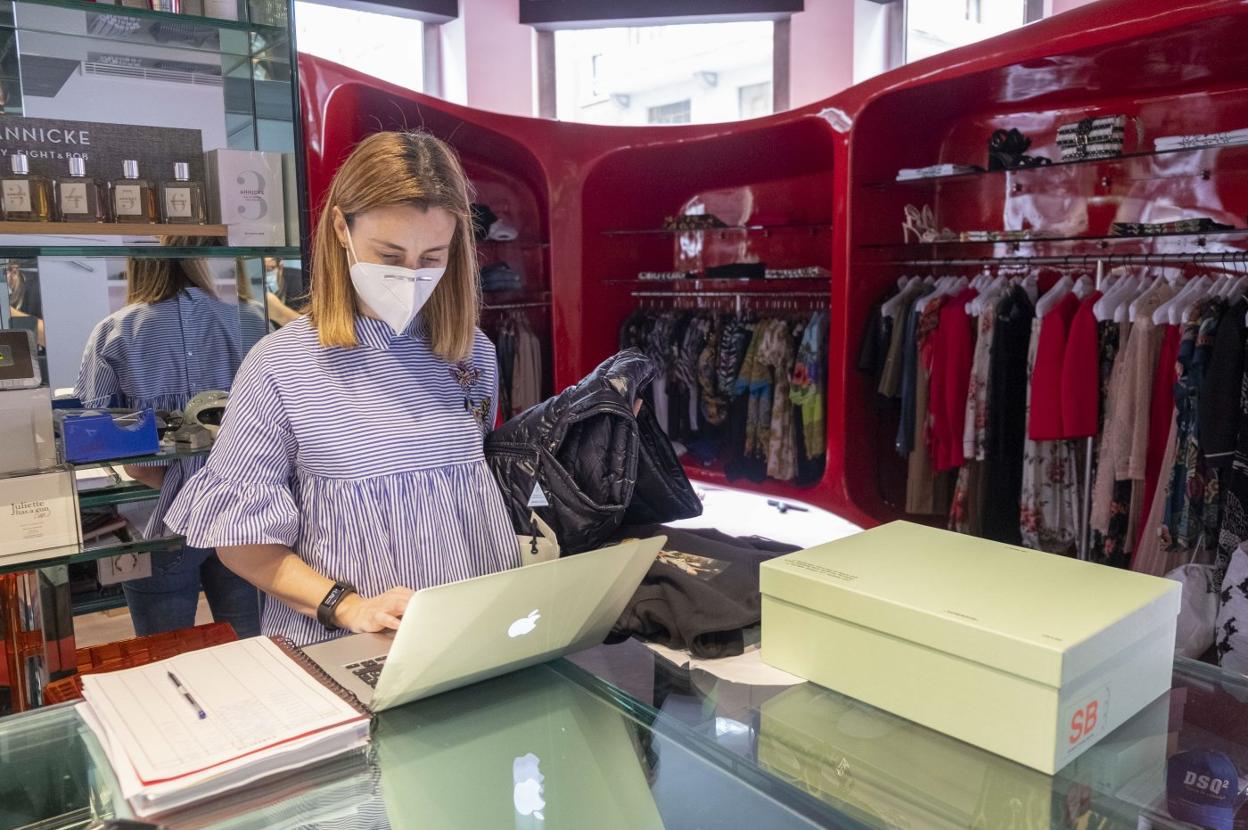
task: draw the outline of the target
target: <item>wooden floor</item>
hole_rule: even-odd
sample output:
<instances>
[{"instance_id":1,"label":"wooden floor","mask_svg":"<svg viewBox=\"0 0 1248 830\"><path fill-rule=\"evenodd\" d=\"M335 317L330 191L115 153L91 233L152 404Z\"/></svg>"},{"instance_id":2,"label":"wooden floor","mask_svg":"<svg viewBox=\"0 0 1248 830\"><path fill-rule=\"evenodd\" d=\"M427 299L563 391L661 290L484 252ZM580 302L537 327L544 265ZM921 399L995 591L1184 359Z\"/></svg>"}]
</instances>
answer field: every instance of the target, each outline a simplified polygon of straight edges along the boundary
<instances>
[{"instance_id":1,"label":"wooden floor","mask_svg":"<svg viewBox=\"0 0 1248 830\"><path fill-rule=\"evenodd\" d=\"M75 645L78 649L131 638L135 636L128 609L122 608L114 610L83 615L75 618L74 624L75 634ZM195 621L197 625L212 622L212 618L205 598L201 593Z\"/></svg>"}]
</instances>

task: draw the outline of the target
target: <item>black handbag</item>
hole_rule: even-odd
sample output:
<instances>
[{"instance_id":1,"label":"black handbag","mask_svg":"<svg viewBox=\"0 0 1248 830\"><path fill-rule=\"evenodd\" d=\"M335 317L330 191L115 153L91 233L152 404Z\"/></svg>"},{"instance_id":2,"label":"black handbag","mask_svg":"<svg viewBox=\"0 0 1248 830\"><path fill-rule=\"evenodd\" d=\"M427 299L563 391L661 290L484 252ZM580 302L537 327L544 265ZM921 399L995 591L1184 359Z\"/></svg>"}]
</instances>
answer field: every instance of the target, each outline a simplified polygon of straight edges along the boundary
<instances>
[{"instance_id":1,"label":"black handbag","mask_svg":"<svg viewBox=\"0 0 1248 830\"><path fill-rule=\"evenodd\" d=\"M652 361L637 350L625 350L609 358L575 385L521 413L490 433L485 442L485 457L502 492L516 533L531 532L531 511L552 527L564 555L602 547L622 524L659 523L701 515L701 505L669 441L648 406L634 414L634 403L656 374Z\"/></svg>"}]
</instances>

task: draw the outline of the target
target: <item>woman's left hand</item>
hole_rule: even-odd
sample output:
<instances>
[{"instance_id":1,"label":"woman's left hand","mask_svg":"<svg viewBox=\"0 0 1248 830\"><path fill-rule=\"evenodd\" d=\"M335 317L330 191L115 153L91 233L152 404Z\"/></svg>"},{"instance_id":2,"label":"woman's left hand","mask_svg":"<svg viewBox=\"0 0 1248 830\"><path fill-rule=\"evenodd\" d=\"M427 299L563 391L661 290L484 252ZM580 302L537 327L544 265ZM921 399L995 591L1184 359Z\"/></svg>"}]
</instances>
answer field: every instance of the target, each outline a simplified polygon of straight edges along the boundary
<instances>
[{"instance_id":1,"label":"woman's left hand","mask_svg":"<svg viewBox=\"0 0 1248 830\"><path fill-rule=\"evenodd\" d=\"M353 633L369 633L392 629L397 630L400 624L400 620L414 591L408 588L399 586L373 597L363 597L357 594L352 594L343 599L336 609L334 616L336 625Z\"/></svg>"}]
</instances>

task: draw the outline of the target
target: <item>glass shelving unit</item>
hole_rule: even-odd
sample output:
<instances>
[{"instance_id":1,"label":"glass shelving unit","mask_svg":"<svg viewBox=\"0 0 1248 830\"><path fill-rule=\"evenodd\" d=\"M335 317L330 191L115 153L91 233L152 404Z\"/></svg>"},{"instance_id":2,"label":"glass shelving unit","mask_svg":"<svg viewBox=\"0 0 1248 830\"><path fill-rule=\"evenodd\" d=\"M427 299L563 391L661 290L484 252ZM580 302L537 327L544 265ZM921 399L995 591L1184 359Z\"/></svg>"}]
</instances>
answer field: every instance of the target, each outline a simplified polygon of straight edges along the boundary
<instances>
[{"instance_id":1,"label":"glass shelving unit","mask_svg":"<svg viewBox=\"0 0 1248 830\"><path fill-rule=\"evenodd\" d=\"M0 113L11 116L161 128L199 129L203 151L219 148L297 153L297 182L286 182L285 195L303 199L302 138L298 109L297 70L291 0L235 0L232 10L217 5L215 11L232 19L74 0L0 0ZM72 387L85 340L94 324L126 303L128 260L207 260L218 291L237 289L243 351L272 326L266 320L274 295L265 285L263 258L276 258L303 280L300 240L292 237L283 244L244 246L228 244L225 226L143 226L0 222L0 266L18 268L38 286L40 351L45 377L53 388ZM121 538L0 557L0 580L126 554L176 550L184 540L172 534L149 539L129 525ZM79 510L96 511L155 500L159 492L136 482L119 480L77 494ZM157 454L74 466L77 470L203 456L209 451L164 449ZM117 592L109 590L73 601L75 615L118 605ZM144 162L144 147L133 149L144 176L158 183L171 173ZM241 328L243 303L255 310L259 333L252 338ZM88 174L107 179L122 172L95 168L88 155ZM10 325L15 313L0 303L0 326ZM181 236L204 237L212 244L182 244ZM99 145L117 151L123 146L95 136ZM65 319L79 328L67 334Z\"/></svg>"},{"instance_id":2,"label":"glass shelving unit","mask_svg":"<svg viewBox=\"0 0 1248 830\"><path fill-rule=\"evenodd\" d=\"M675 236L687 234L760 234L765 235L775 232L831 233L832 227L831 222L797 222L795 223L757 224L685 229L644 228L634 229L608 229L601 232L603 236L613 237L620 236Z\"/></svg>"},{"instance_id":3,"label":"glass shelving unit","mask_svg":"<svg viewBox=\"0 0 1248 830\"><path fill-rule=\"evenodd\" d=\"M131 553L146 553L175 550L182 545L182 537L173 534L149 539L140 538L127 542L87 542L80 545L66 546L0 557L0 575L81 562L89 562Z\"/></svg>"},{"instance_id":4,"label":"glass shelving unit","mask_svg":"<svg viewBox=\"0 0 1248 830\"><path fill-rule=\"evenodd\" d=\"M1164 150L1143 150L1112 157L1066 161L1054 160L1046 166L993 171L985 170L901 181L893 180L870 181L862 185L865 189L882 191L895 188L922 189L939 185L960 186L993 181L1008 181L1024 188L1031 182L1043 182L1045 177L1072 175L1089 169L1106 179L1107 184L1116 181L1139 181L1190 176L1209 180L1217 169L1227 174L1228 164L1241 171L1248 162L1248 143L1205 147L1193 147Z\"/></svg>"},{"instance_id":5,"label":"glass shelving unit","mask_svg":"<svg viewBox=\"0 0 1248 830\"><path fill-rule=\"evenodd\" d=\"M1180 240L1199 247L1218 242L1229 244L1239 241L1248 240L1248 227L1197 233L1184 232L1141 235L1058 235L1046 236L1039 232L1028 238L966 241L960 239L926 242L863 243L859 247L865 250L908 251L928 249L954 249L978 246L1007 245L1014 246L1055 243L1094 243L1104 250L1116 245L1147 243L1153 240Z\"/></svg>"},{"instance_id":6,"label":"glass shelving unit","mask_svg":"<svg viewBox=\"0 0 1248 830\"><path fill-rule=\"evenodd\" d=\"M167 259L226 259L268 257L283 259L296 259L300 257L300 248L287 246L245 247L213 246L183 247L151 245L5 245L0 235L0 258L18 258L23 259L48 257ZM3 223L0 223L0 233L3 233Z\"/></svg>"}]
</instances>

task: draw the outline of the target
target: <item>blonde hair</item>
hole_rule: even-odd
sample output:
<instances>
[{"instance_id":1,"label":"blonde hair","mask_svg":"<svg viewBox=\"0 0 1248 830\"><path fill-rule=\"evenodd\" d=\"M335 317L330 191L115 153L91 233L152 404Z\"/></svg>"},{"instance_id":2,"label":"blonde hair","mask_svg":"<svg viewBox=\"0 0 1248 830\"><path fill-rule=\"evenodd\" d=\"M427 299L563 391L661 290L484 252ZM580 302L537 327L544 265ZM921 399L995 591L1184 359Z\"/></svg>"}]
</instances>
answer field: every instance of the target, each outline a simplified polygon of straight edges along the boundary
<instances>
[{"instance_id":1,"label":"blonde hair","mask_svg":"<svg viewBox=\"0 0 1248 830\"><path fill-rule=\"evenodd\" d=\"M178 260L164 259L130 258L127 263L127 304L155 303L170 299L186 288L196 287L213 297L218 297L211 272L204 259L190 259ZM171 236L162 238L161 245L175 247L197 247L221 243L220 237Z\"/></svg>"},{"instance_id":2,"label":"blonde hair","mask_svg":"<svg viewBox=\"0 0 1248 830\"><path fill-rule=\"evenodd\" d=\"M333 208L340 209L349 226L355 215L383 206L409 204L425 209L438 206L454 216L455 226L445 273L421 311L433 352L450 361L462 360L472 351L479 306L476 257L471 220L468 181L457 156L447 144L424 132L382 132L371 135L360 142L335 175L325 199L312 246L312 281L309 317L324 347L356 347L354 320L358 309L350 277L347 253L334 231Z\"/></svg>"}]
</instances>

